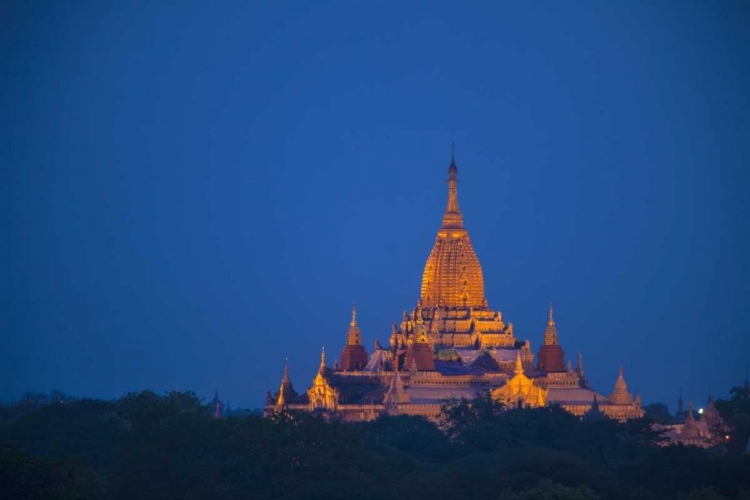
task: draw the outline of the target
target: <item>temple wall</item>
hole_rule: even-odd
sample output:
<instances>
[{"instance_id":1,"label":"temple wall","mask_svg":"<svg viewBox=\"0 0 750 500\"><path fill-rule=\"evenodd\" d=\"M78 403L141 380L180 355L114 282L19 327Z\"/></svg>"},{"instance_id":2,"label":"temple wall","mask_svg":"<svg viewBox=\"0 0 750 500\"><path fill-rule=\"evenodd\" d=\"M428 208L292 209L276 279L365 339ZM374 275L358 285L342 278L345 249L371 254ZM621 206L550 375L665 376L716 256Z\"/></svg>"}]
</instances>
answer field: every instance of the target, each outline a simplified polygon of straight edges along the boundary
<instances>
[{"instance_id":1,"label":"temple wall","mask_svg":"<svg viewBox=\"0 0 750 500\"><path fill-rule=\"evenodd\" d=\"M346 421L352 422L369 421L375 419L386 411L383 404L339 404L334 411L327 412L328 415L341 417ZM395 414L415 416L423 416L435 422L441 411L442 403L402 403L396 405ZM599 409L609 418L620 421L643 417L645 411L637 405L614 405L602 404ZM590 404L560 404L562 408L577 417L581 417L592 408ZM285 409L293 411L310 411L310 406L306 404L285 405ZM264 410L264 416L268 418L277 408L267 406Z\"/></svg>"}]
</instances>

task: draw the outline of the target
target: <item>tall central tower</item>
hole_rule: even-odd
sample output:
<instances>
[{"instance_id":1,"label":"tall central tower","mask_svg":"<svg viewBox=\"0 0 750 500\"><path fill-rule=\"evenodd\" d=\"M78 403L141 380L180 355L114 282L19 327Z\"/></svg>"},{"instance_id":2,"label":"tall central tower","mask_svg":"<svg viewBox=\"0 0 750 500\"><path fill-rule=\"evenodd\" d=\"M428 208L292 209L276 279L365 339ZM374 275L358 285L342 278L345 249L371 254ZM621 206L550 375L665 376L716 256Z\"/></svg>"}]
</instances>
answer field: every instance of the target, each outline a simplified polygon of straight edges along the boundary
<instances>
[{"instance_id":1,"label":"tall central tower","mask_svg":"<svg viewBox=\"0 0 750 500\"><path fill-rule=\"evenodd\" d=\"M391 346L412 345L419 336L428 344L436 351L442 348L461 347L511 347L516 344L512 324L503 322L501 312L490 310L484 292L484 281L481 266L465 226L458 199L458 169L453 154L448 171L448 201L437 236L424 268L420 297L416 308L410 312L405 312L400 329L395 328L391 338Z\"/></svg>"},{"instance_id":2,"label":"tall central tower","mask_svg":"<svg viewBox=\"0 0 750 500\"><path fill-rule=\"evenodd\" d=\"M454 154L448 170L448 202L437 237L424 269L421 290L422 307L459 308L486 308L484 293L484 284L481 266L464 224L458 201L457 170Z\"/></svg>"}]
</instances>

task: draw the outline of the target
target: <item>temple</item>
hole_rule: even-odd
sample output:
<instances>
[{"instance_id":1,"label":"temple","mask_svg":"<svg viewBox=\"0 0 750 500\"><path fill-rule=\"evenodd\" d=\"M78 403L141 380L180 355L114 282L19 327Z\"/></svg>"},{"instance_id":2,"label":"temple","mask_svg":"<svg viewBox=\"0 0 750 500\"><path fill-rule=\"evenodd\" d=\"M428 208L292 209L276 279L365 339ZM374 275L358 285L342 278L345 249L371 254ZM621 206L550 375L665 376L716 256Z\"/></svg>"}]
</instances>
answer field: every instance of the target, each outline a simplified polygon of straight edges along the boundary
<instances>
[{"instance_id":1,"label":"temple","mask_svg":"<svg viewBox=\"0 0 750 500\"><path fill-rule=\"evenodd\" d=\"M729 427L723 419L716 408L713 393L709 392L706 409L700 408L697 413L693 409L693 405L690 401L688 410L684 409L682 390L680 388L677 411L671 424L656 425L655 429L663 431L664 444L677 444L697 446L703 448L715 448L721 445L726 445L729 438ZM750 385L746 379L745 391L750 395Z\"/></svg>"},{"instance_id":2,"label":"temple","mask_svg":"<svg viewBox=\"0 0 750 500\"><path fill-rule=\"evenodd\" d=\"M541 333L542 345L535 357L528 339L520 340L501 311L491 309L485 296L482 268L464 223L458 200L458 170L453 154L448 171L448 201L437 236L424 268L420 295L414 307L403 312L400 323L394 323L385 346L376 341L373 352L368 356L354 310L340 358L329 368L323 350L320 366L311 386L305 393L298 394L293 391L287 365L278 393L267 395L266 414L285 409L320 412L330 417L351 421L371 420L382 414L419 415L436 419L446 401L489 394L510 408L558 405L580 417L625 420L644 416L640 399L629 392L621 366L610 396L606 396L591 389L584 375L582 356L578 354L575 370L570 360L566 363L551 304L549 309L546 329Z\"/></svg>"}]
</instances>

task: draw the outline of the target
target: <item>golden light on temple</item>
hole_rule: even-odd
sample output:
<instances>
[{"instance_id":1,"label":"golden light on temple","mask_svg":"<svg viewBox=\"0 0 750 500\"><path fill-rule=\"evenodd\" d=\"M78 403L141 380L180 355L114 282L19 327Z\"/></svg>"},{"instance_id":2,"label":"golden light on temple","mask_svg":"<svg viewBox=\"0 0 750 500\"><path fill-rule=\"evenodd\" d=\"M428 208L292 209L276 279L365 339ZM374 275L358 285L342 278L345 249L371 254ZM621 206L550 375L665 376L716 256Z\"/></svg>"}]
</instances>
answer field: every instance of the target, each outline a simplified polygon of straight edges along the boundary
<instances>
[{"instance_id":1,"label":"golden light on temple","mask_svg":"<svg viewBox=\"0 0 750 500\"><path fill-rule=\"evenodd\" d=\"M449 185L448 200L441 227L437 234L436 241L426 263L423 274L421 293L422 307L442 307L453 308L464 307L485 308L484 281L480 263L463 222L463 218L458 204L457 169L453 155L449 171Z\"/></svg>"},{"instance_id":2,"label":"golden light on temple","mask_svg":"<svg viewBox=\"0 0 750 500\"><path fill-rule=\"evenodd\" d=\"M448 198L440 226L424 267L419 297L415 306L404 311L400 323L392 323L387 345L376 341L371 355L365 349L356 309L353 305L348 327L342 329L343 350L330 368L326 363L325 351L321 352L321 363L309 390L294 397L288 372L277 395L267 394L267 412L279 407L317 412L351 421L373 420L383 413L417 415L433 419L437 418L445 401L452 398L471 398L487 394L511 408L559 405L575 415L622 420L641 417L644 412L639 399L630 394L621 368L612 393L607 397L590 389L583 370L582 355L578 354L577 368L573 369L571 360L566 364L551 303L537 334L543 334L536 365L530 340L517 337L512 323L508 322L500 310L491 310L485 297L483 271L464 223L458 200L458 170L453 154L448 171Z\"/></svg>"}]
</instances>

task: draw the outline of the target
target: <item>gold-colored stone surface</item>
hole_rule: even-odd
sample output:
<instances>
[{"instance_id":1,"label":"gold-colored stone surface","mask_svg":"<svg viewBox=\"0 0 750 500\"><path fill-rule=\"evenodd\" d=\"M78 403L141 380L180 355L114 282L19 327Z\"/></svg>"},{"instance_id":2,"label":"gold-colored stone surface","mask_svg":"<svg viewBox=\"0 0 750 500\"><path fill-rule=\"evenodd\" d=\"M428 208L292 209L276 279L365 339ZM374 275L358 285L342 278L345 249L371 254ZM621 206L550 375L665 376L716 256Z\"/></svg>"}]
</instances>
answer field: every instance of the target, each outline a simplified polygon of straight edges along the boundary
<instances>
[{"instance_id":1,"label":"gold-colored stone surface","mask_svg":"<svg viewBox=\"0 0 750 500\"><path fill-rule=\"evenodd\" d=\"M292 399L296 396L289 374L288 363L286 363L284 370L284 375L281 382L276 404L277 409L281 409L284 408L288 401Z\"/></svg>"},{"instance_id":2,"label":"gold-colored stone surface","mask_svg":"<svg viewBox=\"0 0 750 500\"><path fill-rule=\"evenodd\" d=\"M511 407L534 407L558 404L574 415L582 416L596 404L608 418L619 420L642 417L644 413L639 397L633 398L621 373L609 398L591 391L584 376L580 354L577 370L563 368L564 358L551 308L543 345L559 352L559 370L544 369L530 378L523 369L531 369L534 358L529 340L521 347L514 333L512 323L506 322L501 312L491 310L485 298L482 270L464 224L458 202L456 165L453 159L449 168L448 203L436 241L425 266L420 297L414 309L404 312L400 325L392 324L389 349L382 349L378 341L372 358L368 364L354 309L342 358L352 362L354 354L364 357L356 366L350 362L328 369L322 353L320 367L308 392L298 396L293 391L287 369L277 397L267 394L266 415L280 409L315 411L348 421L368 421L383 413L419 415L436 420L445 400L484 396L488 389L492 397ZM479 373L459 373L465 360L456 354L461 347L469 351L483 350L495 360L498 368ZM455 350L453 357L435 359L442 349ZM500 352L517 348L514 363ZM420 355L432 361L429 366L419 366Z\"/></svg>"},{"instance_id":3,"label":"gold-colored stone surface","mask_svg":"<svg viewBox=\"0 0 750 500\"><path fill-rule=\"evenodd\" d=\"M539 386L531 379L525 375L520 357L520 353L518 353L513 377L509 379L505 385L491 391L491 397L509 407L541 407L545 406L548 393L548 389Z\"/></svg>"},{"instance_id":4,"label":"gold-colored stone surface","mask_svg":"<svg viewBox=\"0 0 750 500\"><path fill-rule=\"evenodd\" d=\"M481 266L464 224L458 201L457 184L457 168L453 158L449 167L448 192L448 202L436 240L424 268L420 298L415 309L405 313L399 329L395 327L390 340L392 346L424 341L424 336L433 347L447 346L452 347L512 347L516 342L512 324L504 322L501 311L490 311L484 295L484 284Z\"/></svg>"},{"instance_id":5,"label":"gold-colored stone surface","mask_svg":"<svg viewBox=\"0 0 750 500\"><path fill-rule=\"evenodd\" d=\"M479 261L464 225L458 202L457 183L457 169L453 160L449 169L449 185L448 202L441 227L437 234L436 242L427 260L422 278L421 299L423 307L473 308L486 308L482 270Z\"/></svg>"},{"instance_id":6,"label":"gold-colored stone surface","mask_svg":"<svg viewBox=\"0 0 750 500\"><path fill-rule=\"evenodd\" d=\"M626 382L623 375L623 369L621 365L618 377L615 383L614 391L610 394L609 399L613 404L627 405L633 403L633 396L629 393Z\"/></svg>"},{"instance_id":7,"label":"gold-colored stone surface","mask_svg":"<svg viewBox=\"0 0 750 500\"><path fill-rule=\"evenodd\" d=\"M327 410L332 411L336 410L338 402L338 390L330 385L326 377L327 369L325 361L325 350L323 350L321 356L321 364L317 374L313 380L313 385L307 392L309 403L309 408L311 411L320 410Z\"/></svg>"}]
</instances>

